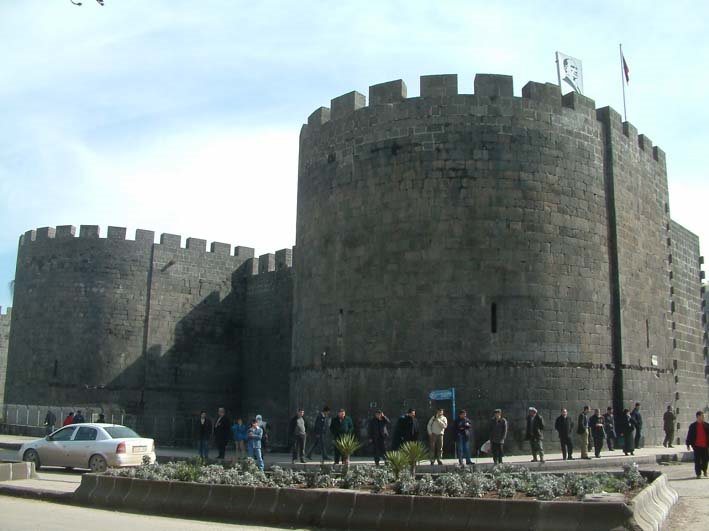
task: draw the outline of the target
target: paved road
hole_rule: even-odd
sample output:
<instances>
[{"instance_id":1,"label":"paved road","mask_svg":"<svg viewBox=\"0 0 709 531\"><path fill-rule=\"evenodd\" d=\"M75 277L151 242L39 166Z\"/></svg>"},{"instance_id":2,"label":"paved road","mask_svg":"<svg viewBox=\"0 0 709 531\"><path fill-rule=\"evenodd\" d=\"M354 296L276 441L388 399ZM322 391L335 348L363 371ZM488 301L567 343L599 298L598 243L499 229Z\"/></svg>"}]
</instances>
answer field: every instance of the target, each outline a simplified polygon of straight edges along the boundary
<instances>
[{"instance_id":1,"label":"paved road","mask_svg":"<svg viewBox=\"0 0 709 531\"><path fill-rule=\"evenodd\" d=\"M260 531L290 529L294 528L284 528L240 525L163 517L150 516L78 507L24 499L0 496L0 528L4 531L45 531L87 529L109 529L113 531L204 531L212 530L239 531ZM304 528L298 528L302 531L311 531Z\"/></svg>"},{"instance_id":2,"label":"paved road","mask_svg":"<svg viewBox=\"0 0 709 531\"><path fill-rule=\"evenodd\" d=\"M673 507L670 516L662 530L667 531L686 531L692 529L709 529L709 479L705 478L699 479L695 477L693 464L683 464L679 465L659 467L667 475L671 486L676 490L680 497L679 502Z\"/></svg>"}]
</instances>

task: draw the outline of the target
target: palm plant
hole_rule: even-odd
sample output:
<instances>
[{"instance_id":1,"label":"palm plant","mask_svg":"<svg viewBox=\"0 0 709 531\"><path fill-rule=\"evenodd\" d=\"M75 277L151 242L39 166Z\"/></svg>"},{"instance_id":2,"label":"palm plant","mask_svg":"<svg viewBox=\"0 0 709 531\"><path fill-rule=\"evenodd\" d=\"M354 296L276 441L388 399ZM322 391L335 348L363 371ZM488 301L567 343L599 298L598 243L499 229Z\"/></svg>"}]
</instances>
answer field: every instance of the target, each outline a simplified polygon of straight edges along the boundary
<instances>
[{"instance_id":1,"label":"palm plant","mask_svg":"<svg viewBox=\"0 0 709 531\"><path fill-rule=\"evenodd\" d=\"M391 471L394 476L395 481L399 480L401 472L404 470L408 463L407 457L399 450L394 450L386 453L385 456L387 465Z\"/></svg>"},{"instance_id":2,"label":"palm plant","mask_svg":"<svg viewBox=\"0 0 709 531\"><path fill-rule=\"evenodd\" d=\"M416 468L418 463L429 459L429 452L425 445L418 441L407 441L401 445L399 451L403 454L410 469L411 476L415 478Z\"/></svg>"},{"instance_id":3,"label":"palm plant","mask_svg":"<svg viewBox=\"0 0 709 531\"><path fill-rule=\"evenodd\" d=\"M343 475L347 474L349 466L349 462L350 456L360 448L363 445L359 442L354 434L345 434L336 439L334 444L340 454L341 454L343 463Z\"/></svg>"}]
</instances>

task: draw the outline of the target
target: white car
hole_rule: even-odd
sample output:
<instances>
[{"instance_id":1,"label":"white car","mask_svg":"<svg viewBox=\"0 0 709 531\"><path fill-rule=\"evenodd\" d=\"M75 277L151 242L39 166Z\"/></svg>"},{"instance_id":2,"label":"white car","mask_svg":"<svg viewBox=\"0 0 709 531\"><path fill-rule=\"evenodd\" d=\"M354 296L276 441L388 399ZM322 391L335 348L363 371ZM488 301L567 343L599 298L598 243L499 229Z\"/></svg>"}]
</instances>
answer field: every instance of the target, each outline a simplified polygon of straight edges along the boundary
<instances>
[{"instance_id":1,"label":"white car","mask_svg":"<svg viewBox=\"0 0 709 531\"><path fill-rule=\"evenodd\" d=\"M111 424L82 423L68 425L57 430L46 437L23 444L18 452L19 460L34 462L36 470L43 466L52 466L72 468L88 468L95 472L103 472L109 467L136 466L142 464L144 457L148 457L151 463L155 463L154 439L142 438L130 428L124 426Z\"/></svg>"}]
</instances>

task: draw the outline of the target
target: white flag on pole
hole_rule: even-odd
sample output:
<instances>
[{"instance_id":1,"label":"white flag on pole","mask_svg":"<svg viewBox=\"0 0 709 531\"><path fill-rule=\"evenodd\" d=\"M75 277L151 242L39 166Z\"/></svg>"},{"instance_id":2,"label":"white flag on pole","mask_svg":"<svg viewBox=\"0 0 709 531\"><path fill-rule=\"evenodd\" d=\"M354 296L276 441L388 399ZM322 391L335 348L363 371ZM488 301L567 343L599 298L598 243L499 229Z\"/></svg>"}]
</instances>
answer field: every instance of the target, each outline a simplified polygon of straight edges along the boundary
<instances>
[{"instance_id":1,"label":"white flag on pole","mask_svg":"<svg viewBox=\"0 0 709 531\"><path fill-rule=\"evenodd\" d=\"M583 95L583 78L582 61L576 58L564 54L560 52L556 52L557 71L558 75L559 83L562 93L565 92L564 88L568 88L578 93Z\"/></svg>"}]
</instances>

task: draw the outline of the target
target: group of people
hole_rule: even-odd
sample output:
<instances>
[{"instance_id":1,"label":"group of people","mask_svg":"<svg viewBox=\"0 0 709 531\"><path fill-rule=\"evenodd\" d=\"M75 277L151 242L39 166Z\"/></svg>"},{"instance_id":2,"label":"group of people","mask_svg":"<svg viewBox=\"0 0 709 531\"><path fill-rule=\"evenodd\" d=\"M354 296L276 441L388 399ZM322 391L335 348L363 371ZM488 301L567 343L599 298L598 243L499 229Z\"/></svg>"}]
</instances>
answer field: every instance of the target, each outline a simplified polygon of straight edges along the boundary
<instances>
[{"instance_id":1,"label":"group of people","mask_svg":"<svg viewBox=\"0 0 709 531\"><path fill-rule=\"evenodd\" d=\"M622 437L624 455L634 455L635 449L640 447L643 421L639 403L635 403L633 410L624 409L622 415L617 418L612 407L608 407L603 415L597 407L590 416L590 406L584 406L575 426L569 415L567 409L562 409L560 416L556 419L554 427L558 434L562 452L562 459L567 460L573 459L574 438L576 439L582 459L591 459L588 452L592 449L596 458L600 458L605 443L609 451L614 451L618 442ZM539 451L541 461L543 462L543 447ZM538 458L533 452L534 462Z\"/></svg>"},{"instance_id":2,"label":"group of people","mask_svg":"<svg viewBox=\"0 0 709 531\"><path fill-rule=\"evenodd\" d=\"M62 427L74 424L85 423L86 420L81 410L77 410L75 413L71 410L62 422ZM57 418L52 410L48 408L44 421L45 431L47 435L51 434L55 429ZM99 423L105 423L105 415L101 412L96 422Z\"/></svg>"},{"instance_id":3,"label":"group of people","mask_svg":"<svg viewBox=\"0 0 709 531\"><path fill-rule=\"evenodd\" d=\"M267 432L267 425L259 414L246 425L242 418L238 418L232 423L226 415L225 408L219 407L214 421L209 419L206 411L201 411L198 423L199 451L199 456L205 459L209 457L209 448L210 440L213 439L218 453L217 459L224 459L227 447L232 440L235 446L236 456L242 458L247 456L252 458L262 471L265 467L263 456L263 450L268 439Z\"/></svg>"},{"instance_id":4,"label":"group of people","mask_svg":"<svg viewBox=\"0 0 709 531\"><path fill-rule=\"evenodd\" d=\"M635 403L633 410L625 409L617 418L612 407L608 407L603 415L597 407L592 414L589 406L584 406L574 424L565 407L556 419L554 429L558 433L563 460L572 460L576 441L582 459L591 459L589 452L593 450L595 457L600 458L605 444L609 451L615 451L620 442L625 455L634 455L635 449L640 447L643 424L640 403ZM310 431L305 418L305 411L300 407L289 422L288 431L293 463L312 459L313 452L321 453L321 463L330 460L328 438L332 441L333 460L336 465L345 459L334 442L344 435L356 435L354 422L344 409L339 409L335 417L330 419L330 408L326 406L317 414ZM226 416L224 408L220 408L213 424L203 410L199 420L200 456L207 458L209 439L213 436L218 452L218 458L223 459L228 442L234 441L237 457L251 456L262 470L264 465L262 452L267 440L267 425L259 414L247 426L240 417L232 424ZM461 467L472 464L471 456L474 446L473 424L465 409L459 410L456 418L450 427L443 408L438 408L425 425L430 449L430 463L442 465L444 436L447 430L452 430L456 444L457 457ZM408 441L419 441L421 435L415 409L409 409L394 425L382 410L377 410L367 424L367 434L376 466L384 461L387 448L395 450ZM707 473L709 426L704 420L703 412L697 412L697 421L690 426L686 441L687 446L694 448L696 476ZM492 455L494 463L502 464L505 444L509 431L508 422L500 409L495 409L488 425L489 440L482 445L481 450ZM530 445L533 462L544 463L544 420L535 407L530 407L526 418L525 439ZM663 445L672 449L677 418L669 405L663 416L664 438Z\"/></svg>"}]
</instances>

